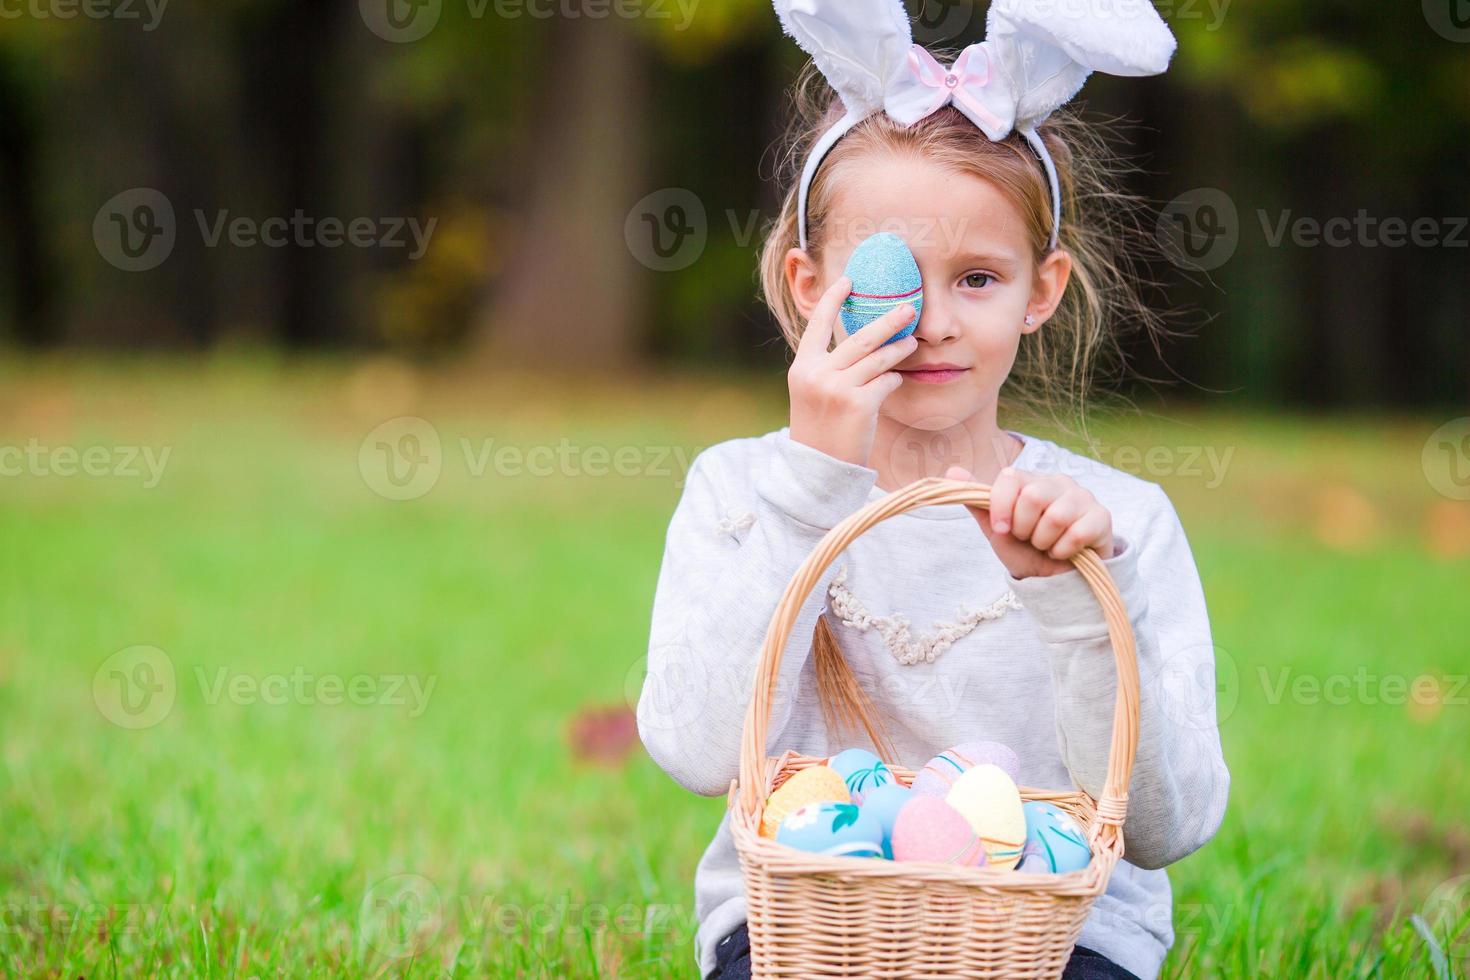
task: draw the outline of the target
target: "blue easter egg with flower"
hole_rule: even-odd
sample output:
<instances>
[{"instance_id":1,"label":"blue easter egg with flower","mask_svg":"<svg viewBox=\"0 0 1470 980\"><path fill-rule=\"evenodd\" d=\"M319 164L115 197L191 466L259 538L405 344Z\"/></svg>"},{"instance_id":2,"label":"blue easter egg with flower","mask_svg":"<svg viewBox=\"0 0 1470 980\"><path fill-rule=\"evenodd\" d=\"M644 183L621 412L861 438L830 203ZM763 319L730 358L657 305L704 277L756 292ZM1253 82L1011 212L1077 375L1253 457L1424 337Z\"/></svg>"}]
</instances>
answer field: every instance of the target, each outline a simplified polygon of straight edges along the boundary
<instances>
[{"instance_id":1,"label":"blue easter egg with flower","mask_svg":"<svg viewBox=\"0 0 1470 980\"><path fill-rule=\"evenodd\" d=\"M827 761L827 766L842 776L847 786L852 802L861 805L868 792L894 781L892 774L884 762L871 751L855 748L838 753Z\"/></svg>"},{"instance_id":2,"label":"blue easter egg with flower","mask_svg":"<svg viewBox=\"0 0 1470 980\"><path fill-rule=\"evenodd\" d=\"M1084 869L1091 861L1091 852L1081 827L1071 815L1053 804L1042 801L1028 801L1023 806L1027 831L1023 854L1018 870L1037 873L1063 873Z\"/></svg>"},{"instance_id":3,"label":"blue easter egg with flower","mask_svg":"<svg viewBox=\"0 0 1470 980\"><path fill-rule=\"evenodd\" d=\"M778 827L776 842L804 851L831 856L883 858L882 828L875 816L864 812L856 805L848 803L820 802L802 806L785 817Z\"/></svg>"},{"instance_id":4,"label":"blue easter egg with flower","mask_svg":"<svg viewBox=\"0 0 1470 980\"><path fill-rule=\"evenodd\" d=\"M863 240L852 253L843 272L851 281L850 293L841 306L840 317L846 333L851 335L896 307L908 303L915 309L915 317L883 343L892 343L913 333L922 314L923 298L922 278L913 254L902 238L890 232L880 232Z\"/></svg>"}]
</instances>

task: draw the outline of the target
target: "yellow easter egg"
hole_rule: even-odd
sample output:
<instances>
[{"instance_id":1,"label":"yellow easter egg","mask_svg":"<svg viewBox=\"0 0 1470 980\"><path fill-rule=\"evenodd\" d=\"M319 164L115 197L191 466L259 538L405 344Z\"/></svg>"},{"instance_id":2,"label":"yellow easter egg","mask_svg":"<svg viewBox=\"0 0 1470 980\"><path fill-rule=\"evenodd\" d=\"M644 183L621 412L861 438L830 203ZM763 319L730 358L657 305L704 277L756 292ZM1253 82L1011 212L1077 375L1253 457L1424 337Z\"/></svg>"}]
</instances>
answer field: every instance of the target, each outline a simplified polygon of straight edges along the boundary
<instances>
[{"instance_id":1,"label":"yellow easter egg","mask_svg":"<svg viewBox=\"0 0 1470 980\"><path fill-rule=\"evenodd\" d=\"M825 765L814 765L795 773L767 799L760 830L761 836L774 839L781 822L788 814L801 807L811 803L832 802L851 803L850 795L843 776L835 770Z\"/></svg>"},{"instance_id":2,"label":"yellow easter egg","mask_svg":"<svg viewBox=\"0 0 1470 980\"><path fill-rule=\"evenodd\" d=\"M988 866L1004 869L1014 868L1020 859L1027 835L1024 810L1018 789L1009 776L998 766L986 763L974 766L957 778L944 800L964 816L985 846Z\"/></svg>"}]
</instances>

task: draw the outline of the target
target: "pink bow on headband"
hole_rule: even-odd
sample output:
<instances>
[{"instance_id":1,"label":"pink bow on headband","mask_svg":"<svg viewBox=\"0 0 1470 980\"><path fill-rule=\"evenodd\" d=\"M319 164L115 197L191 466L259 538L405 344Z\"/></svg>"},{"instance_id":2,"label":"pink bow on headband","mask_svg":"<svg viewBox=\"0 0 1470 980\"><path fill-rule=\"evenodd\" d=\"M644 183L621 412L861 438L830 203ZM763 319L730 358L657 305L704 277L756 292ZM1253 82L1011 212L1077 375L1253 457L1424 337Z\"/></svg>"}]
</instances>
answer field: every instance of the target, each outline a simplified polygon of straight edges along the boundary
<instances>
[{"instance_id":1,"label":"pink bow on headband","mask_svg":"<svg viewBox=\"0 0 1470 980\"><path fill-rule=\"evenodd\" d=\"M908 65L912 76L921 84L900 87L886 107L889 114L907 125L929 115L952 101L994 140L1009 132L1014 119L1000 117L986 102L999 106L1012 105L1008 88L1002 79L992 79L990 60L982 43L967 46L947 70L922 45L915 43L909 48Z\"/></svg>"}]
</instances>

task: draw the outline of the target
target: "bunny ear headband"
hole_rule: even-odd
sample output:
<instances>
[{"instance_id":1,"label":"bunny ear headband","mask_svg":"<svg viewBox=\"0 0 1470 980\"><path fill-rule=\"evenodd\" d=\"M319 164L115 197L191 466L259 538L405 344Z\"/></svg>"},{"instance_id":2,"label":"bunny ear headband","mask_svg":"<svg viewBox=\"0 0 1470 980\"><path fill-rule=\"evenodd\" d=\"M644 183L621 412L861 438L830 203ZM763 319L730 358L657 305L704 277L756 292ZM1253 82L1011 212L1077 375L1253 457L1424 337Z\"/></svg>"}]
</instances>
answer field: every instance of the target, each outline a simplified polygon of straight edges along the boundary
<instances>
[{"instance_id":1,"label":"bunny ear headband","mask_svg":"<svg viewBox=\"0 0 1470 980\"><path fill-rule=\"evenodd\" d=\"M784 30L807 52L841 99L847 114L817 140L806 163L798 190L799 245L807 248L806 206L809 187L819 164L838 139L859 122L880 110L905 127L951 103L994 142L1017 130L1037 154L1047 175L1052 207L1051 249L1057 247L1061 205L1056 168L1035 127L1072 98L1094 70L1122 76L1154 75L1165 71L1177 42L1149 0L992 0L987 18L987 40L968 46L947 69L922 46L913 42L909 21L901 0L773 0Z\"/></svg>"}]
</instances>

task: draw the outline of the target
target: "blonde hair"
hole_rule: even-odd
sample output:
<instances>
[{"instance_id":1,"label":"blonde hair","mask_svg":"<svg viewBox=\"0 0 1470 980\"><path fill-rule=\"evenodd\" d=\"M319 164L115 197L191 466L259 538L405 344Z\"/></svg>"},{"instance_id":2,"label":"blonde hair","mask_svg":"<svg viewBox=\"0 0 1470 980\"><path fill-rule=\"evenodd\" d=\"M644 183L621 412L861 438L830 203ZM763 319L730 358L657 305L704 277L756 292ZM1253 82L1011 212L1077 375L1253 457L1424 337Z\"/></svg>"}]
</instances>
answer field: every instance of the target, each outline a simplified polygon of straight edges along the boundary
<instances>
[{"instance_id":1,"label":"blonde hair","mask_svg":"<svg viewBox=\"0 0 1470 980\"><path fill-rule=\"evenodd\" d=\"M1072 257L1071 276L1059 306L1041 329L1022 335L1014 367L1000 393L1007 414L1033 418L1087 438L1087 410L1098 383L1122 379L1125 365L1123 336L1142 331L1156 347L1166 332L1163 319L1143 298L1142 258L1157 255L1141 199L1119 189L1117 177L1131 169L1112 151L1101 129L1064 110L1055 114L1037 129L1056 165L1061 192L1061 223L1058 246ZM853 127L826 155L810 186L807 211L808 253L816 260L833 231L828 225L836 187L855 162L873 153L932 160L958 173L980 177L999 189L1020 211L1037 263L1049 252L1052 220L1050 193L1038 156L1018 133L994 142L957 110L949 105L906 128L879 112ZM799 173L815 141L842 116L843 106L810 63L795 84L795 116L778 161L777 179L785 188L778 216L768 229L760 257L761 292L789 347L795 351L805 326L785 274L785 254L798 244L797 199ZM825 615L817 623L813 647L820 701L829 729L864 730L877 749L891 753L881 721L848 667Z\"/></svg>"}]
</instances>

